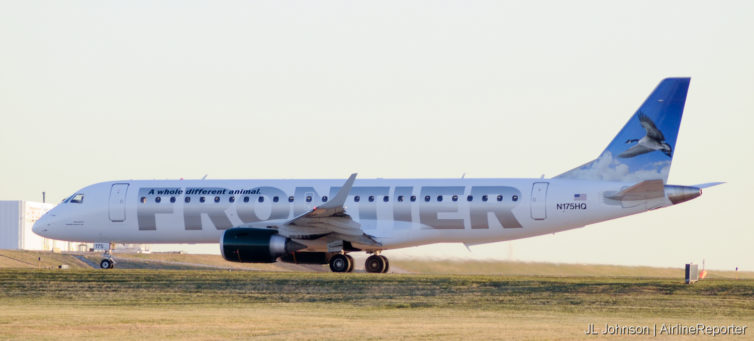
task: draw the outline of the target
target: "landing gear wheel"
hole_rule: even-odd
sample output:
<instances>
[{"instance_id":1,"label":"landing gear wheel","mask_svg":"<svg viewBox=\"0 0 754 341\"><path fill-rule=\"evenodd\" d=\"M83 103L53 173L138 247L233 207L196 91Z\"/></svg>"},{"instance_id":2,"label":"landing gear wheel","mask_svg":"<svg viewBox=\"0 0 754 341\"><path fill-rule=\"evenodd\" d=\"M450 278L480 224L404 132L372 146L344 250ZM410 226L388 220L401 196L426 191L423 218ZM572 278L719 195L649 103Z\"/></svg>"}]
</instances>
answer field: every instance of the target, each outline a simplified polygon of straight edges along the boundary
<instances>
[{"instance_id":1,"label":"landing gear wheel","mask_svg":"<svg viewBox=\"0 0 754 341\"><path fill-rule=\"evenodd\" d=\"M387 273L389 270L389 262L387 258L388 257L382 256L384 255L379 255L379 257L383 259L384 263L384 268L382 272L383 273Z\"/></svg>"},{"instance_id":2,"label":"landing gear wheel","mask_svg":"<svg viewBox=\"0 0 754 341\"><path fill-rule=\"evenodd\" d=\"M329 262L331 271L334 272L347 272L349 268L352 268L352 263L346 255L342 254L337 254L332 256Z\"/></svg>"},{"instance_id":3,"label":"landing gear wheel","mask_svg":"<svg viewBox=\"0 0 754 341\"><path fill-rule=\"evenodd\" d=\"M345 254L347 255L345 255L349 262L349 266L346 272L353 272L355 263L353 257L349 255Z\"/></svg>"},{"instance_id":4,"label":"landing gear wheel","mask_svg":"<svg viewBox=\"0 0 754 341\"><path fill-rule=\"evenodd\" d=\"M113 262L109 259L103 259L100 263L100 268L103 269L112 269L113 267Z\"/></svg>"},{"instance_id":5,"label":"landing gear wheel","mask_svg":"<svg viewBox=\"0 0 754 341\"><path fill-rule=\"evenodd\" d=\"M365 262L365 270L370 273L381 273L386 272L386 260L383 256L377 255L372 255L367 258Z\"/></svg>"}]
</instances>

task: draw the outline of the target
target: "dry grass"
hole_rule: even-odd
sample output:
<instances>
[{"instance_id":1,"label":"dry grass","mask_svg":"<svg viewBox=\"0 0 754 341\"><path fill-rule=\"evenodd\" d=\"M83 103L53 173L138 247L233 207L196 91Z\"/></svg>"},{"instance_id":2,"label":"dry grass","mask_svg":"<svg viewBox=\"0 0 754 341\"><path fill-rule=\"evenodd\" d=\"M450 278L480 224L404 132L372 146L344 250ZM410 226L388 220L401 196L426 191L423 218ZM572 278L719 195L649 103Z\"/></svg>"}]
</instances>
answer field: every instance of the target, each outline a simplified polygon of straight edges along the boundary
<instances>
[{"instance_id":1,"label":"dry grass","mask_svg":"<svg viewBox=\"0 0 754 341\"><path fill-rule=\"evenodd\" d=\"M129 340L159 339L202 340L248 339L253 338L275 340L313 340L410 339L427 340L447 339L570 340L583 339L587 323L606 324L652 325L658 323L680 323L690 325L700 322L711 324L731 324L731 319L683 318L633 318L625 316L597 316L581 313L492 311L448 308L389 309L377 311L351 306L319 305L287 303L283 304L257 304L218 306L196 306L122 307L115 309L106 307L82 306L47 308L39 306L4 306L0 314L0 339L32 339L49 340L70 339L106 339ZM750 325L753 321L736 320ZM629 337L640 340L648 338Z\"/></svg>"},{"instance_id":2,"label":"dry grass","mask_svg":"<svg viewBox=\"0 0 754 341\"><path fill-rule=\"evenodd\" d=\"M59 265L65 264L72 268L91 268L86 264L72 255L59 253L35 251L7 250L0 250L0 268L36 268L49 269L58 268Z\"/></svg>"},{"instance_id":3,"label":"dry grass","mask_svg":"<svg viewBox=\"0 0 754 341\"><path fill-rule=\"evenodd\" d=\"M488 274L511 275L542 276L567 276L628 277L663 278L684 278L684 271L683 267L673 268L662 268L642 266L629 266L607 265L547 263L500 261L461 261L443 260L439 261L394 259L390 262L402 269L414 273L439 274ZM708 270L708 278L729 279L739 278L744 279L754 279L754 272L744 272Z\"/></svg>"},{"instance_id":4,"label":"dry grass","mask_svg":"<svg viewBox=\"0 0 754 341\"><path fill-rule=\"evenodd\" d=\"M0 270L0 339L116 338L121 339L316 339L581 339L588 323L646 325L669 323L754 325L754 280L711 280L688 286L671 279L568 277L402 275L213 271L117 270L110 271L80 270L66 271Z\"/></svg>"}]
</instances>

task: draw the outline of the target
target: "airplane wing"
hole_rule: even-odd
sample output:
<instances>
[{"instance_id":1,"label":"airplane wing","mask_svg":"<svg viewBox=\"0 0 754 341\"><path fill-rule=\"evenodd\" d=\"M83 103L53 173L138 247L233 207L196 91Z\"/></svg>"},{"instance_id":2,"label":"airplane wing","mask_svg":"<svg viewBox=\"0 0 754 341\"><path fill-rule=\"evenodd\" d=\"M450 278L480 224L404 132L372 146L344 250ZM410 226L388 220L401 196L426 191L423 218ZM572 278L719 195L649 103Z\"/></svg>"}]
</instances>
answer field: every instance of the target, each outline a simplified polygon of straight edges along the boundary
<instances>
[{"instance_id":1,"label":"airplane wing","mask_svg":"<svg viewBox=\"0 0 754 341\"><path fill-rule=\"evenodd\" d=\"M381 246L374 238L363 231L360 224L352 219L345 211L344 205L355 180L357 174L353 173L348 179L333 199L305 213L291 219L276 226L280 234L295 239L311 240L315 239L324 238L334 240L342 240L366 245Z\"/></svg>"}]
</instances>

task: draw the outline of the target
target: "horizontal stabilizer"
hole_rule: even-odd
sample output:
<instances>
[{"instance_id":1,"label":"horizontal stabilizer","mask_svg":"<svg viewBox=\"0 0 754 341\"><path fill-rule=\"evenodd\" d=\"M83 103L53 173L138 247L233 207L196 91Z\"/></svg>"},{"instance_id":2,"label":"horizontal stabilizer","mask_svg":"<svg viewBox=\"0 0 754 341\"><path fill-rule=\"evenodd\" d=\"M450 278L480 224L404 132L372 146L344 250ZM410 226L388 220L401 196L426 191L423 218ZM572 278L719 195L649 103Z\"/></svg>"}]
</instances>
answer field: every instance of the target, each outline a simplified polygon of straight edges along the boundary
<instances>
[{"instance_id":1,"label":"horizontal stabilizer","mask_svg":"<svg viewBox=\"0 0 754 341\"><path fill-rule=\"evenodd\" d=\"M616 193L605 193L605 198L620 201L635 201L652 199L664 197L665 195L665 190L663 180L657 179L659 180L646 180L624 189Z\"/></svg>"},{"instance_id":2,"label":"horizontal stabilizer","mask_svg":"<svg viewBox=\"0 0 754 341\"><path fill-rule=\"evenodd\" d=\"M709 183L695 185L691 187L702 188L706 188L715 186L723 184L725 184L725 182L711 182Z\"/></svg>"}]
</instances>

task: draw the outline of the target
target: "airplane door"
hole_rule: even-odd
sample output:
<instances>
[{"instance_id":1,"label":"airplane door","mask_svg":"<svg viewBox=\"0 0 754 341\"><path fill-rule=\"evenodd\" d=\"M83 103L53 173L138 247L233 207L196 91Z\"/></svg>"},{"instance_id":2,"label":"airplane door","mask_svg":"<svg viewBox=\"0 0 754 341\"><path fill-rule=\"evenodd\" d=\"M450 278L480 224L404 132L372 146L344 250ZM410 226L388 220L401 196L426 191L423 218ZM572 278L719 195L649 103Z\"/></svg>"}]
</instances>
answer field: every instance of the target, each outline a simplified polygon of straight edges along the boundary
<instances>
[{"instance_id":1,"label":"airplane door","mask_svg":"<svg viewBox=\"0 0 754 341\"><path fill-rule=\"evenodd\" d=\"M109 200L109 217L112 222L121 222L125 221L125 205L126 195L129 184L125 183L112 184Z\"/></svg>"},{"instance_id":2,"label":"airplane door","mask_svg":"<svg viewBox=\"0 0 754 341\"><path fill-rule=\"evenodd\" d=\"M531 196L531 215L533 219L538 220L542 220L546 219L546 212L547 192L549 183L545 182L537 182L533 184Z\"/></svg>"}]
</instances>

